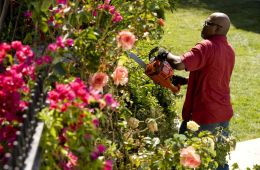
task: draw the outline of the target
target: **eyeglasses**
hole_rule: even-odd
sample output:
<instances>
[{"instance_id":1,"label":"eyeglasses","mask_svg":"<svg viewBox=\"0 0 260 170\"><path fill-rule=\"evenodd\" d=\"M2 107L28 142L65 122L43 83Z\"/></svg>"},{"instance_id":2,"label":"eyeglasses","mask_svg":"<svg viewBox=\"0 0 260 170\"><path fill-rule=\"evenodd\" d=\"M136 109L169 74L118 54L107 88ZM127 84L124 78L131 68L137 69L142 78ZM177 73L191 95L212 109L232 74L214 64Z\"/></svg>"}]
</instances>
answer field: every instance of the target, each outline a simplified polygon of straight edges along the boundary
<instances>
[{"instance_id":1,"label":"eyeglasses","mask_svg":"<svg viewBox=\"0 0 260 170\"><path fill-rule=\"evenodd\" d=\"M205 21L204 26L217 26L222 27L222 26L208 21Z\"/></svg>"}]
</instances>

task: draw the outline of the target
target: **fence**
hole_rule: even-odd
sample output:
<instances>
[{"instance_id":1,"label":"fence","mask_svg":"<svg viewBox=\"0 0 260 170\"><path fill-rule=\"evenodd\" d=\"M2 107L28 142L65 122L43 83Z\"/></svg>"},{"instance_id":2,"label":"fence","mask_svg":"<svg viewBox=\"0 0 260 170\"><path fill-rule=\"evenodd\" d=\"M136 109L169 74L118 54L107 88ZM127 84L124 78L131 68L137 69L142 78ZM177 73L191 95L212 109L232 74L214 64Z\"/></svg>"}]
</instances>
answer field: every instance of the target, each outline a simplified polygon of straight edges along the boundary
<instances>
[{"instance_id":1,"label":"fence","mask_svg":"<svg viewBox=\"0 0 260 170\"><path fill-rule=\"evenodd\" d=\"M39 144L43 128L43 123L38 121L37 117L37 113L41 110L45 103L45 96L43 93L43 79L40 74L37 78L34 89L31 92L31 99L29 103L29 107L23 115L23 121L19 125L19 129L16 133L17 137L13 144L13 148L11 153L6 153L5 156L7 163L3 167L4 170L35 170L39 169L40 152L39 148Z\"/></svg>"}]
</instances>

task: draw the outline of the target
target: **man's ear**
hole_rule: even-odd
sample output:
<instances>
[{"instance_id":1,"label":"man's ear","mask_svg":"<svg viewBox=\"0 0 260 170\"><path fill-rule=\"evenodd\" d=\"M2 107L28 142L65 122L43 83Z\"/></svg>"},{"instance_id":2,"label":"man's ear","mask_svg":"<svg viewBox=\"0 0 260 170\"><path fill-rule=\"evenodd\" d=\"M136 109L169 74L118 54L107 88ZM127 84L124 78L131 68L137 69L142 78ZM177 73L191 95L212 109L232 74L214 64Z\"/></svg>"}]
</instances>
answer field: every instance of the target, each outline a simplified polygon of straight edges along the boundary
<instances>
[{"instance_id":1,"label":"man's ear","mask_svg":"<svg viewBox=\"0 0 260 170\"><path fill-rule=\"evenodd\" d=\"M215 33L217 34L221 33L221 28L217 26L216 25Z\"/></svg>"}]
</instances>

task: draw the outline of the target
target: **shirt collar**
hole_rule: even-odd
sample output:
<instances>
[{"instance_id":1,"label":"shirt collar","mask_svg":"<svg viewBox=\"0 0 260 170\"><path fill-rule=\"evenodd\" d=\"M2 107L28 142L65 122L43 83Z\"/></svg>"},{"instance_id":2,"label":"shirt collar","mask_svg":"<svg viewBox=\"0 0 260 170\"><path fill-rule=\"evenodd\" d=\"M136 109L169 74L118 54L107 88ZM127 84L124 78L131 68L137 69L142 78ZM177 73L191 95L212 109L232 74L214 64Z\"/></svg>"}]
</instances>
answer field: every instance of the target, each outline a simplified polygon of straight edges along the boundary
<instances>
[{"instance_id":1,"label":"shirt collar","mask_svg":"<svg viewBox=\"0 0 260 170\"><path fill-rule=\"evenodd\" d=\"M224 35L215 35L211 37L208 39L215 41L227 41L227 37Z\"/></svg>"}]
</instances>

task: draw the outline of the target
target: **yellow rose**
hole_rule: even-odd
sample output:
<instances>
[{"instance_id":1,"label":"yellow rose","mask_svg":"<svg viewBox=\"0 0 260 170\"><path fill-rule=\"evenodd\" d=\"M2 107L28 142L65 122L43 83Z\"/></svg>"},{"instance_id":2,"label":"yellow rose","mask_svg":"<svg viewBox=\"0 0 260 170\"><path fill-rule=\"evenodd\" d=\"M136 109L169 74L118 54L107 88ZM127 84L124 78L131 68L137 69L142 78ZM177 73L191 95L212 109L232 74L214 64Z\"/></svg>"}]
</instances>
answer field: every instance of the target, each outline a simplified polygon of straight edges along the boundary
<instances>
[{"instance_id":1,"label":"yellow rose","mask_svg":"<svg viewBox=\"0 0 260 170\"><path fill-rule=\"evenodd\" d=\"M198 130L200 126L195 122L194 121L190 121L188 122L187 123L187 128L193 131L197 131Z\"/></svg>"}]
</instances>

